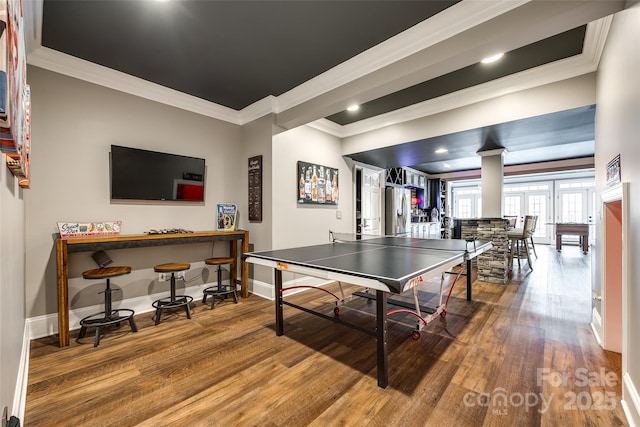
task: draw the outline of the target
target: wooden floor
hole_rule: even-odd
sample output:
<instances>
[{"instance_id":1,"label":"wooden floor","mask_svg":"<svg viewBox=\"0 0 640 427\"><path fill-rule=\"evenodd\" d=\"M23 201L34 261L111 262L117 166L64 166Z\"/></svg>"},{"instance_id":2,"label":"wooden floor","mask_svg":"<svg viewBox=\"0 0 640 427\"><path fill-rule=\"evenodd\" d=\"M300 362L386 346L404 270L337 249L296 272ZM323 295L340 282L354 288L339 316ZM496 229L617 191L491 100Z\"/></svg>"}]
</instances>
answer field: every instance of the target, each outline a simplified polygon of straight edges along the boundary
<instances>
[{"instance_id":1,"label":"wooden floor","mask_svg":"<svg viewBox=\"0 0 640 427\"><path fill-rule=\"evenodd\" d=\"M375 342L372 336L285 306L285 336L275 336L273 303L252 295L235 306L230 300L212 310L195 301L192 321L180 311L153 327L150 312L136 316L139 333L127 332L127 326L104 335L98 348L92 347L92 333L78 342L73 331L71 347L58 349L56 336L35 340L32 344L24 426L316 426L627 426L621 406L621 355L600 349L589 326L591 306L589 255L583 255L577 247L564 246L561 255L550 247L539 245L533 273L524 263L507 286L474 282L474 302L465 301L464 277L456 287L445 319L435 319L416 341L410 337L415 323L410 317L394 316L389 326L389 388L377 388ZM371 325L374 305L358 297L339 313L344 320ZM332 313L332 299L319 291L307 291L289 298L303 305ZM430 300L437 293L438 280L421 287L421 299Z\"/></svg>"}]
</instances>

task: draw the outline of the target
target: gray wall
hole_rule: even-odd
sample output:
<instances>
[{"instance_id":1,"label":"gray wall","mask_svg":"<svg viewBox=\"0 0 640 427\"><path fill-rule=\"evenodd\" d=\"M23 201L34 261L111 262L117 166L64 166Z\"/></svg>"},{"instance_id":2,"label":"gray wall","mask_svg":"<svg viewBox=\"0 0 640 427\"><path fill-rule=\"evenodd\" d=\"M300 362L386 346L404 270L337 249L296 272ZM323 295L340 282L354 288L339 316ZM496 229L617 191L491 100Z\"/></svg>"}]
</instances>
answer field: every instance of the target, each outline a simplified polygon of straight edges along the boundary
<instances>
[{"instance_id":1,"label":"gray wall","mask_svg":"<svg viewBox=\"0 0 640 427\"><path fill-rule=\"evenodd\" d=\"M57 313L56 265L54 239L58 222L123 220L123 234L138 234L150 229L183 228L196 231L215 229L215 203L225 202L243 204L245 192L241 184L247 169L239 167L242 150L240 127L34 67L28 67L28 77L32 92L32 186L25 194L26 224L26 261L25 286L27 318ZM111 144L115 144L204 158L206 162L205 204L156 203L111 203L109 193L109 152ZM128 278L122 299L152 292L158 285L152 265L178 259L185 261L202 260L211 252L207 244L109 252L115 263L126 263L138 271ZM70 263L69 297L71 309L99 303L99 297L81 277L82 270L95 267L89 253L71 254ZM241 215L240 228L247 224Z\"/></svg>"}]
</instances>

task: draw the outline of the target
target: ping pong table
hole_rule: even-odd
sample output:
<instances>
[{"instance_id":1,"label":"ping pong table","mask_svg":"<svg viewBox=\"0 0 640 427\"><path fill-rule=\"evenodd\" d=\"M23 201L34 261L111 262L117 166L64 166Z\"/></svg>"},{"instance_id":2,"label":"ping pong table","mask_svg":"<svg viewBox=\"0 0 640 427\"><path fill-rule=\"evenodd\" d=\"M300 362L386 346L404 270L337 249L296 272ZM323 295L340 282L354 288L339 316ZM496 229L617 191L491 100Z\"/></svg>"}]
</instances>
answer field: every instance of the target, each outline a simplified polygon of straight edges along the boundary
<instances>
[{"instance_id":1,"label":"ping pong table","mask_svg":"<svg viewBox=\"0 0 640 427\"><path fill-rule=\"evenodd\" d=\"M277 336L284 335L283 306L286 305L364 332L376 337L377 369L378 385L385 389L388 384L387 326L387 316L400 311L415 315L419 319L417 331L439 316L444 317L454 281L444 302L444 274L453 268L466 262L467 299L471 301L471 263L473 258L493 247L491 242L472 240L438 239L423 239L397 236L367 237L358 236L353 240L334 239L331 243L309 246L246 253L242 255L245 262L274 268L275 302L275 327ZM282 271L361 286L376 293L369 297L376 302L375 329L371 330L343 321L339 316L339 305L346 300L324 289L337 299L333 317L287 301L282 294L287 290L306 286L283 288ZM417 297L417 287L425 281L440 274L441 278L439 305L427 316L423 316ZM414 291L415 311L403 310L387 311L389 294L401 294L410 290ZM360 297L365 294L356 292Z\"/></svg>"}]
</instances>

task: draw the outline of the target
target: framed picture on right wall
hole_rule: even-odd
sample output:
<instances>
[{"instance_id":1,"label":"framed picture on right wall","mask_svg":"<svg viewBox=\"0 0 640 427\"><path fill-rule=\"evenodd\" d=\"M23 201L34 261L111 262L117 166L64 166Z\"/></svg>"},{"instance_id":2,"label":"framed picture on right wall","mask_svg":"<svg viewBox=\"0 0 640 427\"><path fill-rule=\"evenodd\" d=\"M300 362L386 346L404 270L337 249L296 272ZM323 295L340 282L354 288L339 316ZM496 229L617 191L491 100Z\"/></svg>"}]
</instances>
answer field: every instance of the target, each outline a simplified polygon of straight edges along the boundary
<instances>
[{"instance_id":1,"label":"framed picture on right wall","mask_svg":"<svg viewBox=\"0 0 640 427\"><path fill-rule=\"evenodd\" d=\"M339 200L339 192L338 169L323 165L301 161L297 161L297 194L298 204L310 204L337 205Z\"/></svg>"}]
</instances>

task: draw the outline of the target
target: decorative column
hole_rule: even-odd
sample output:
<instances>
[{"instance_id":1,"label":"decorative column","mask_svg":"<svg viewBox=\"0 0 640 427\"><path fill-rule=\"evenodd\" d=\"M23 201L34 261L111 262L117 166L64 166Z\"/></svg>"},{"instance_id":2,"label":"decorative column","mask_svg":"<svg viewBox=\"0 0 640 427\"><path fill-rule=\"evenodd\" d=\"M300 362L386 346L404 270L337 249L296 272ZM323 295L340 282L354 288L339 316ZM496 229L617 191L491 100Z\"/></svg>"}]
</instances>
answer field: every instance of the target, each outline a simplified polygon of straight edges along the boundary
<instances>
[{"instance_id":1,"label":"decorative column","mask_svg":"<svg viewBox=\"0 0 640 427\"><path fill-rule=\"evenodd\" d=\"M482 217L487 218L502 218L503 214L503 188L504 166L504 156L507 151L504 147L499 149L483 150L476 152L482 157L481 170L481 177Z\"/></svg>"}]
</instances>

